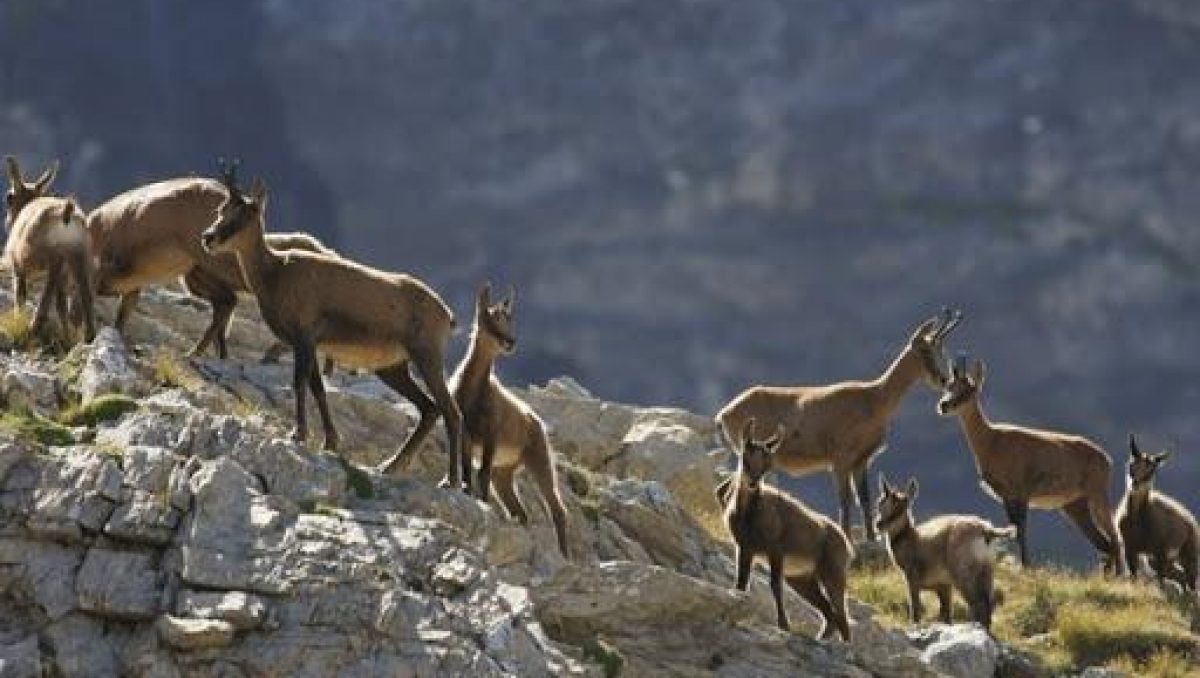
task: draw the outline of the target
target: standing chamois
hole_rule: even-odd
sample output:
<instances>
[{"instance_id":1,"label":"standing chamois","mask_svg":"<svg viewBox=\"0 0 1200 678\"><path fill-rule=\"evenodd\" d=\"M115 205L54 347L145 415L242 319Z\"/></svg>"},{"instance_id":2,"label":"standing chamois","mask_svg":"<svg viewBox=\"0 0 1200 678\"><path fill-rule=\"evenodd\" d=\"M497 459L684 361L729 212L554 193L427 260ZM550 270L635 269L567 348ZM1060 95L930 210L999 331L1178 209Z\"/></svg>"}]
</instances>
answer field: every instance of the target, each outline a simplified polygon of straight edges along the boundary
<instances>
[{"instance_id":1,"label":"standing chamois","mask_svg":"<svg viewBox=\"0 0 1200 678\"><path fill-rule=\"evenodd\" d=\"M411 276L377 270L337 256L299 250L275 251L267 243L263 229L268 196L262 180L257 178L248 196L232 185L212 224L200 237L206 250L236 254L246 282L256 297L264 320L277 337L292 347L295 361L293 383L296 405L296 428L292 437L300 441L307 439L306 390L311 389L324 425L325 449L335 450L339 440L327 403L323 379L316 362L317 349L345 366L373 370L382 381L416 405L421 418L399 451L382 465L383 473L400 463L405 467L441 414L447 429L449 454L449 485L461 487L460 467L462 415L445 382L442 357L454 326L453 313L432 289ZM427 396L408 371L413 364L431 393Z\"/></svg>"},{"instance_id":2,"label":"standing chamois","mask_svg":"<svg viewBox=\"0 0 1200 678\"><path fill-rule=\"evenodd\" d=\"M1117 509L1116 521L1125 546L1126 563L1131 577L1136 577L1141 554L1148 555L1156 575L1160 582L1165 576L1175 580L1186 590L1195 592L1198 572L1198 548L1200 544L1200 530L1192 513L1177 501L1153 489L1154 476L1169 456L1166 452L1155 454L1141 453L1132 434L1130 440L1131 457L1128 465L1127 490Z\"/></svg>"},{"instance_id":3,"label":"standing chamois","mask_svg":"<svg viewBox=\"0 0 1200 678\"><path fill-rule=\"evenodd\" d=\"M469 492L471 488L472 460L477 451L480 456L480 467L475 487L477 496L487 502L492 485L509 514L523 524L529 522L515 485L515 473L524 466L531 472L553 520L560 550L567 558L566 512L558 492L553 456L543 422L529 407L514 396L493 373L493 365L499 354L512 354L516 343L513 309L515 302L515 289L511 290L506 299L496 304L490 302L490 285L484 284L478 292L473 330L468 351L450 380L450 388L463 416L464 452L462 457L463 473Z\"/></svg>"},{"instance_id":4,"label":"standing chamois","mask_svg":"<svg viewBox=\"0 0 1200 678\"><path fill-rule=\"evenodd\" d=\"M880 496L878 504L878 527L885 536L889 553L894 564L902 570L909 590L910 617L913 623L920 623L923 611L919 593L924 590L936 591L939 601L939 615L942 623L951 623L952 591L956 589L968 604L973 619L989 630L997 599L994 589L994 558L990 545L995 539L1014 536L1015 528L996 528L987 521L974 516L943 515L917 525L913 524L912 507L918 492L917 480L911 478L904 492L893 488L880 473Z\"/></svg>"},{"instance_id":5,"label":"standing chamois","mask_svg":"<svg viewBox=\"0 0 1200 678\"><path fill-rule=\"evenodd\" d=\"M942 315L928 320L917 328L899 355L880 377L871 381L844 382L823 386L774 387L755 385L734 398L714 417L729 441L751 417L765 426L782 427L784 434L775 466L791 475L802 475L823 470L831 471L840 503L840 522L844 533L850 535L850 516L855 484L867 539L876 539L868 474L871 459L883 449L888 425L904 396L917 381L923 379L934 389L939 389L947 378L947 362L943 350L943 341L962 319L961 313L945 310ZM719 496L727 492L727 482L718 489Z\"/></svg>"},{"instance_id":6,"label":"standing chamois","mask_svg":"<svg viewBox=\"0 0 1200 678\"><path fill-rule=\"evenodd\" d=\"M191 295L208 301L214 310L214 316L210 325L193 351L193 355L200 355L215 342L219 357L226 357L228 326L232 318L232 312L237 302L237 293L251 292L243 277L236 257L228 255L213 258L211 265L193 267L182 279L183 286ZM307 233L294 232L290 233L269 233L265 235L267 244L274 250L302 250L336 256L336 252ZM272 362L290 348L285 344L277 341L264 352L263 362ZM325 374L331 374L332 361L326 360Z\"/></svg>"},{"instance_id":7,"label":"standing chamois","mask_svg":"<svg viewBox=\"0 0 1200 678\"><path fill-rule=\"evenodd\" d=\"M853 555L853 548L843 531L831 520L807 507L778 489L763 482L763 477L774 468L782 441L781 431L766 440L754 440L755 419L751 418L746 421L738 437L729 441L739 456L737 473L733 477L732 497L722 495L728 500L725 511L727 525L737 544L737 590L746 591L755 557L766 560L770 570L770 583L776 604L778 624L784 630L790 628L782 601L782 583L784 579L802 597L819 611L825 621L820 638L830 638L835 628L846 642L850 637L845 595L848 568Z\"/></svg>"},{"instance_id":8,"label":"standing chamois","mask_svg":"<svg viewBox=\"0 0 1200 678\"><path fill-rule=\"evenodd\" d=\"M99 206L88 215L88 229L93 255L98 262L95 283L97 291L102 295L120 294L120 302L114 326L123 334L143 288L167 283L193 273L197 268L210 272L208 276L221 278L219 269L235 265L231 255L215 256L200 245L200 234L212 224L217 209L227 198L227 186L235 181L236 164L223 167L222 181L195 177L174 179L148 184L119 194ZM235 294L215 293L206 298L212 309L210 324L190 355L199 356L215 339L219 357L226 359L225 332L237 302Z\"/></svg>"},{"instance_id":9,"label":"standing chamois","mask_svg":"<svg viewBox=\"0 0 1200 678\"><path fill-rule=\"evenodd\" d=\"M985 376L985 365L977 359L968 374L965 357L960 357L953 366L952 376L936 409L943 416L957 414L975 460L984 489L1001 502L1011 523L1016 526L1022 565L1029 565L1026 526L1028 508L1058 510L1080 529L1097 550L1107 555L1106 569L1124 567L1121 539L1114 525L1108 493L1112 464L1108 455L1093 442L1078 436L990 422L982 412L979 399Z\"/></svg>"},{"instance_id":10,"label":"standing chamois","mask_svg":"<svg viewBox=\"0 0 1200 678\"><path fill-rule=\"evenodd\" d=\"M22 309L27 301L30 276L45 272L46 282L30 328L34 335L40 335L49 314L51 303L55 304L62 331L66 334L72 324L66 302L68 275L78 296L77 303L83 317L86 341L91 341L96 333L93 302L92 263L84 215L73 199L47 196L48 190L57 173L57 162L33 182L25 182L16 159L8 155L6 162L10 187L6 195L6 215L5 224L8 236L3 255L13 271L15 304Z\"/></svg>"}]
</instances>

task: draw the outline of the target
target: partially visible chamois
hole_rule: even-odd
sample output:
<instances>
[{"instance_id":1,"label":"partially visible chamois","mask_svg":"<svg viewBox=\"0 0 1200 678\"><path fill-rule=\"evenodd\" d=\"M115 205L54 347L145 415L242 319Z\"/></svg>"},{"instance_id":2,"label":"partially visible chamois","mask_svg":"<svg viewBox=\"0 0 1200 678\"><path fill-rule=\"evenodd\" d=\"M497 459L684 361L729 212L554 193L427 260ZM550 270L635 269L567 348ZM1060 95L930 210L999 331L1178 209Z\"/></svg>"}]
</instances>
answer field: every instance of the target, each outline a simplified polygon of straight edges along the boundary
<instances>
[{"instance_id":1,"label":"partially visible chamois","mask_svg":"<svg viewBox=\"0 0 1200 678\"><path fill-rule=\"evenodd\" d=\"M776 466L782 439L780 431L766 439L755 439L755 418L748 418L736 438L729 439L730 446L738 453L738 469L732 480L732 496L718 491L727 501L725 512L727 525L737 544L737 589L747 591L753 562L757 558L765 560L770 570L770 585L776 604L778 625L787 631L789 625L782 598L782 583L785 579L796 592L818 610L826 622L819 637L830 638L835 630L848 642L850 637L845 594L849 566L854 551L846 535L835 522L812 510L780 490L765 483L764 476Z\"/></svg>"},{"instance_id":2,"label":"partially visible chamois","mask_svg":"<svg viewBox=\"0 0 1200 678\"><path fill-rule=\"evenodd\" d=\"M1131 577L1137 576L1141 554L1147 555L1158 579L1171 578L1188 591L1196 591L1200 542L1200 529L1194 516L1186 507L1170 497L1153 489L1154 476L1169 457L1169 453L1142 453L1132 434L1129 441L1131 454L1128 466L1127 490L1116 511L1117 526L1124 541L1126 562Z\"/></svg>"},{"instance_id":3,"label":"partially visible chamois","mask_svg":"<svg viewBox=\"0 0 1200 678\"><path fill-rule=\"evenodd\" d=\"M501 302L491 304L490 285L484 284L477 294L474 325L467 353L450 380L449 386L463 415L464 452L462 457L463 471L468 491L472 488L472 461L477 452L481 462L474 493L487 502L491 486L511 516L525 525L529 520L515 486L515 474L523 467L531 472L553 520L561 553L568 558L566 527L567 514L558 491L553 455L543 422L532 409L513 395L494 374L493 365L499 355L512 353L516 344L514 316L515 288Z\"/></svg>"},{"instance_id":4,"label":"partially visible chamois","mask_svg":"<svg viewBox=\"0 0 1200 678\"><path fill-rule=\"evenodd\" d=\"M256 296L264 320L277 337L292 347L295 360L293 378L297 424L292 437L300 442L307 439L306 391L312 390L325 429L325 449L336 450L338 442L316 356L318 349L347 367L373 370L385 383L417 406L421 418L399 451L381 466L384 473L409 461L439 417L443 418L448 433L449 463L448 481L452 487L461 487L461 411L447 387L443 367L444 352L455 323L451 310L433 290L412 276L373 269L338 256L298 250L282 252L270 248L264 233L267 188L259 178L246 195L233 182L210 227L200 236L204 248L214 253L235 253L247 284ZM431 394L427 396L409 372L410 364L416 367Z\"/></svg>"},{"instance_id":5,"label":"partially visible chamois","mask_svg":"<svg viewBox=\"0 0 1200 678\"><path fill-rule=\"evenodd\" d=\"M961 321L961 313L947 310L921 324L911 336L898 356L884 373L875 380L843 382L824 386L754 386L734 398L715 417L727 439L731 440L751 417L765 427L782 427L784 432L776 464L779 469L794 475L803 475L817 471L831 471L840 503L841 530L850 535L850 513L856 487L867 539L876 539L868 474L871 461L883 448L888 425L905 395L915 383L923 379L932 389L939 389L947 378L947 361L943 349L944 340ZM723 484L717 494L725 494L728 486Z\"/></svg>"},{"instance_id":6,"label":"partially visible chamois","mask_svg":"<svg viewBox=\"0 0 1200 678\"><path fill-rule=\"evenodd\" d=\"M78 308L82 314L86 340L91 341L96 333L93 298L91 257L85 222L86 216L73 199L48 196L48 190L57 173L57 163L44 171L39 178L31 182L25 181L15 157L7 156L6 161L9 183L6 199L5 227L9 234L3 254L14 274L15 304L22 309L27 302L29 281L33 275L45 273L46 281L31 326L33 335L41 334L53 303L56 308L62 333L67 334L72 324L66 301L66 295L70 282L76 292Z\"/></svg>"},{"instance_id":7,"label":"partially visible chamois","mask_svg":"<svg viewBox=\"0 0 1200 678\"><path fill-rule=\"evenodd\" d=\"M1028 508L1060 510L1107 559L1104 567L1120 570L1125 566L1121 538L1114 524L1108 490L1112 467L1111 458L1095 443L1079 436L990 422L982 412L979 399L985 376L985 365L977 359L968 373L965 356L957 359L937 408L942 416L957 415L975 459L983 488L1003 504L1010 522L1017 527L1022 565L1029 565L1026 526Z\"/></svg>"},{"instance_id":8,"label":"partially visible chamois","mask_svg":"<svg viewBox=\"0 0 1200 678\"><path fill-rule=\"evenodd\" d=\"M952 592L956 589L968 605L973 619L989 630L997 600L994 584L994 556L989 545L996 539L1015 536L1015 527L996 528L987 521L974 516L942 515L914 526L911 508L919 490L916 479L911 479L903 492L891 486L880 473L880 496L878 504L878 528L884 534L891 559L903 572L909 591L910 618L913 623L920 623L923 613L920 591L935 590L939 600L939 618L944 623L951 624Z\"/></svg>"}]
</instances>

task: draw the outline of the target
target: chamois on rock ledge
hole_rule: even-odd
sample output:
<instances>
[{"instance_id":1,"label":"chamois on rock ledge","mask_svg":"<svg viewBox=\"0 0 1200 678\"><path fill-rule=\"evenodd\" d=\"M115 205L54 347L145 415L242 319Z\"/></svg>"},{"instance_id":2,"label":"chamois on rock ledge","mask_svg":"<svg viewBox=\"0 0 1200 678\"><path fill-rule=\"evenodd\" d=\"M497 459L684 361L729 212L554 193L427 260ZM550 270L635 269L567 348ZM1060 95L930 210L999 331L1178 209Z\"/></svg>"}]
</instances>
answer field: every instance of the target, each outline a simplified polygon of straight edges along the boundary
<instances>
[{"instance_id":1,"label":"chamois on rock ledge","mask_svg":"<svg viewBox=\"0 0 1200 678\"><path fill-rule=\"evenodd\" d=\"M204 248L215 253L235 253L248 287L256 295L263 319L278 338L292 347L295 360L293 378L296 406L296 427L292 438L301 441L307 439L306 391L312 389L324 427L326 449L336 450L339 438L327 404L323 379L315 359L318 349L344 366L372 370L386 384L415 404L421 417L399 451L380 467L386 473L398 465L406 466L440 416L448 433L450 486L460 488L461 413L446 384L442 359L455 322L451 310L433 290L412 276L373 269L338 256L298 250L282 252L271 249L264 234L267 188L258 178L247 195L232 184L211 225L201 236ZM427 396L408 371L414 365L431 393Z\"/></svg>"},{"instance_id":2,"label":"chamois on rock ledge","mask_svg":"<svg viewBox=\"0 0 1200 678\"><path fill-rule=\"evenodd\" d=\"M778 626L787 631L789 625L782 598L782 583L785 579L796 592L819 611L825 622L820 638L831 638L835 630L848 642L850 635L846 604L846 585L853 549L845 534L835 522L812 510L780 490L765 483L764 476L774 468L782 438L779 432L764 440L755 439L755 419L749 418L737 438L729 441L738 454L738 468L733 480L732 496L718 492L718 496L728 499L725 509L726 523L737 544L737 590L747 591L753 562L757 558L766 560L770 571L770 585L776 603Z\"/></svg>"},{"instance_id":3,"label":"chamois on rock ledge","mask_svg":"<svg viewBox=\"0 0 1200 678\"><path fill-rule=\"evenodd\" d=\"M840 521L843 532L850 534L850 512L856 488L867 539L876 539L868 474L872 459L882 451L889 422L913 384L923 379L932 389L940 389L947 378L948 366L943 347L945 339L962 320L961 312L945 310L941 315L931 318L920 325L885 372L874 380L842 382L823 386L754 386L734 398L715 417L727 440L733 440L748 420L753 418L766 428L782 427L783 435L776 463L777 468L793 475L803 475L822 470L831 471L840 506ZM727 483L722 483L718 496L727 492Z\"/></svg>"},{"instance_id":4,"label":"chamois on rock ledge","mask_svg":"<svg viewBox=\"0 0 1200 678\"><path fill-rule=\"evenodd\" d=\"M514 396L493 373L494 362L501 354L510 354L515 350L516 338L514 316L515 288L501 302L491 304L490 285L484 284L477 294L474 323L468 352L450 380L450 388L463 415L464 453L462 457L463 473L469 492L472 487L472 462L477 452L480 459L478 478L474 486L476 496L487 502L492 486L510 516L523 524L528 524L528 517L515 486L515 473L523 467L530 471L547 506L555 528L559 547L563 556L569 558L566 529L567 514L558 490L552 452L544 424L534 411Z\"/></svg>"}]
</instances>

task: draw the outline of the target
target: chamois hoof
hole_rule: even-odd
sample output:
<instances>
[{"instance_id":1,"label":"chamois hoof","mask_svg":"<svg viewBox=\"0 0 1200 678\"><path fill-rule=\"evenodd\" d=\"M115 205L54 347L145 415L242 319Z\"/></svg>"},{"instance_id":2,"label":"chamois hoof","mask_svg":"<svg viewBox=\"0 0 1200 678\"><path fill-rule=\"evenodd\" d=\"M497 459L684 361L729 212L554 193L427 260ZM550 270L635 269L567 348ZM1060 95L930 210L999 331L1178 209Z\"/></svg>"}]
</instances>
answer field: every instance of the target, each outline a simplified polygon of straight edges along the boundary
<instances>
[{"instance_id":1,"label":"chamois hoof","mask_svg":"<svg viewBox=\"0 0 1200 678\"><path fill-rule=\"evenodd\" d=\"M442 489L458 489L468 493L469 495L469 489L459 480L456 488L451 482L448 476L444 478L439 482L438 487Z\"/></svg>"},{"instance_id":2,"label":"chamois hoof","mask_svg":"<svg viewBox=\"0 0 1200 678\"><path fill-rule=\"evenodd\" d=\"M307 431L299 427L291 429L290 438L293 442L300 443L305 443L307 440Z\"/></svg>"}]
</instances>

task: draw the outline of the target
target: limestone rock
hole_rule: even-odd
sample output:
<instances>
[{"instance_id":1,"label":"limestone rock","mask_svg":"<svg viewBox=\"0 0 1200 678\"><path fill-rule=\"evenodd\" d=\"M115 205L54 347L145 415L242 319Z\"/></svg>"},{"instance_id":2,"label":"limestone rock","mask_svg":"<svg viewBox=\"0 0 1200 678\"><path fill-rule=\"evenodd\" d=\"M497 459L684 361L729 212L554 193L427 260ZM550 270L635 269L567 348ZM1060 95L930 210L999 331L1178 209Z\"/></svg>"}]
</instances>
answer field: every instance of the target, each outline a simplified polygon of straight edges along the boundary
<instances>
[{"instance_id":1,"label":"limestone rock","mask_svg":"<svg viewBox=\"0 0 1200 678\"><path fill-rule=\"evenodd\" d=\"M161 595L161 584L159 572L153 554L133 551L117 551L96 547L88 550L76 579L76 589L79 607L102 617L123 620L151 620L158 614Z\"/></svg>"},{"instance_id":2,"label":"limestone rock","mask_svg":"<svg viewBox=\"0 0 1200 678\"><path fill-rule=\"evenodd\" d=\"M234 640L235 627L230 622L211 619L185 619L163 614L158 620L155 625L163 642L176 649L186 651L226 647Z\"/></svg>"},{"instance_id":3,"label":"limestone rock","mask_svg":"<svg viewBox=\"0 0 1200 678\"><path fill-rule=\"evenodd\" d=\"M121 494L122 474L120 468L112 458L93 451L74 453L61 458L46 458L41 465L41 480L33 494L33 506L26 526L33 534L47 538L75 541L82 539L84 529L91 532L99 531L107 520Z\"/></svg>"},{"instance_id":4,"label":"limestone rock","mask_svg":"<svg viewBox=\"0 0 1200 678\"><path fill-rule=\"evenodd\" d=\"M52 413L59 405L62 399L61 386L58 379L52 374L25 363L12 362L0 382L0 394L6 407L10 410L28 410L44 415Z\"/></svg>"},{"instance_id":5,"label":"limestone rock","mask_svg":"<svg viewBox=\"0 0 1200 678\"><path fill-rule=\"evenodd\" d=\"M87 354L80 377L80 389L82 400L86 402L106 393L121 393L129 395L137 395L144 389L139 382L139 375L127 354L124 341L116 330L111 327L103 327L99 331Z\"/></svg>"},{"instance_id":6,"label":"limestone rock","mask_svg":"<svg viewBox=\"0 0 1200 678\"><path fill-rule=\"evenodd\" d=\"M923 648L922 659L939 672L962 678L971 678L979 676L994 676L1000 649L995 641L979 624L936 624L910 632L909 637L917 646Z\"/></svg>"},{"instance_id":7,"label":"limestone rock","mask_svg":"<svg viewBox=\"0 0 1200 678\"><path fill-rule=\"evenodd\" d=\"M36 635L30 635L24 639L10 644L0 644L0 678L39 678L42 674L42 663Z\"/></svg>"},{"instance_id":8,"label":"limestone rock","mask_svg":"<svg viewBox=\"0 0 1200 678\"><path fill-rule=\"evenodd\" d=\"M176 605L176 614L180 617L187 617L203 619L215 619L229 622L238 630L245 630L260 627L267 616L267 601L260 596L240 591L222 592L192 591L181 592Z\"/></svg>"}]
</instances>

